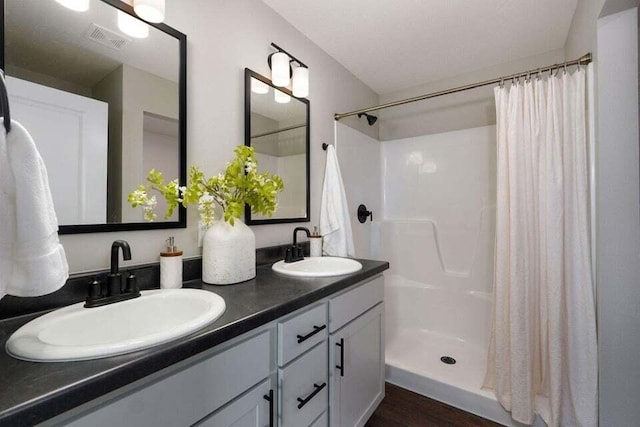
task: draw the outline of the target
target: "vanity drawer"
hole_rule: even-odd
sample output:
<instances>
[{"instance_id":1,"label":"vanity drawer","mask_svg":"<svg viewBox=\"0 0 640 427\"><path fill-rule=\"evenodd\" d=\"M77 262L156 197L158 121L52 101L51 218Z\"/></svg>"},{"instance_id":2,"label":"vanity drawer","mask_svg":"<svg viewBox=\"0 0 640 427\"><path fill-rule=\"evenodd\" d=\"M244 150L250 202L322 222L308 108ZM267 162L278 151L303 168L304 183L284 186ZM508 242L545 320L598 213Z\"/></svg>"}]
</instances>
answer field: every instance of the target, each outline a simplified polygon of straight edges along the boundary
<instances>
[{"instance_id":1,"label":"vanity drawer","mask_svg":"<svg viewBox=\"0 0 640 427\"><path fill-rule=\"evenodd\" d=\"M380 302L384 300L384 281L383 276L379 276L357 287L334 298L329 301L329 316L330 332L332 333Z\"/></svg>"},{"instance_id":2,"label":"vanity drawer","mask_svg":"<svg viewBox=\"0 0 640 427\"><path fill-rule=\"evenodd\" d=\"M281 427L291 427L310 426L328 407L328 392L327 343L325 341L283 369L279 369L280 401L280 407Z\"/></svg>"},{"instance_id":3,"label":"vanity drawer","mask_svg":"<svg viewBox=\"0 0 640 427\"><path fill-rule=\"evenodd\" d=\"M327 339L328 330L327 325L327 313L326 302L283 321L278 322L278 365L283 366L303 353L323 341Z\"/></svg>"}]
</instances>

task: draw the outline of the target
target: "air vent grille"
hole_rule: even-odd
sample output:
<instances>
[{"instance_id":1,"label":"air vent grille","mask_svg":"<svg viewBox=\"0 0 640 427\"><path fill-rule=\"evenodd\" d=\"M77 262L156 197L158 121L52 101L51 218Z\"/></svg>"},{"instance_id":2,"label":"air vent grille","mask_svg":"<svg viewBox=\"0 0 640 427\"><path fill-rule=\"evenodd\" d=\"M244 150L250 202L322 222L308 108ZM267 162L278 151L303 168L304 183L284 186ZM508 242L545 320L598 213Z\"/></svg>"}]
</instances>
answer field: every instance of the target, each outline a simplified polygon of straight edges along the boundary
<instances>
[{"instance_id":1,"label":"air vent grille","mask_svg":"<svg viewBox=\"0 0 640 427\"><path fill-rule=\"evenodd\" d=\"M123 35L107 29L93 22L86 31L85 36L90 40L113 49L120 50L124 48L131 40Z\"/></svg>"}]
</instances>

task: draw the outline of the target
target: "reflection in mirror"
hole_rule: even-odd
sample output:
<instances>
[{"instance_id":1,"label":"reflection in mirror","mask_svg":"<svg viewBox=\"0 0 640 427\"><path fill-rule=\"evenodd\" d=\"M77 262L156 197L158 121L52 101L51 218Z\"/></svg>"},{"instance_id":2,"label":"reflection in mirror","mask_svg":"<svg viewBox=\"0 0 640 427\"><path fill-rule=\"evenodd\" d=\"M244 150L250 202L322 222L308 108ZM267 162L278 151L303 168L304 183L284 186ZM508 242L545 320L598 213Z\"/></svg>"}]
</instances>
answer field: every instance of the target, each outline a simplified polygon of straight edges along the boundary
<instances>
[{"instance_id":1,"label":"reflection in mirror","mask_svg":"<svg viewBox=\"0 0 640 427\"><path fill-rule=\"evenodd\" d=\"M246 211L247 224L302 222L309 221L309 100L293 97L289 91L275 88L267 78L247 69L245 73L245 110L245 144L254 148L260 169L280 176L284 183L284 190L278 195L278 210L270 217L266 217Z\"/></svg>"},{"instance_id":2,"label":"reflection in mirror","mask_svg":"<svg viewBox=\"0 0 640 427\"><path fill-rule=\"evenodd\" d=\"M3 47L3 60L13 117L27 128L33 137L46 165L61 233L181 227L186 226L184 210L177 211L170 219L158 218L158 223L144 223L142 210L131 208L126 199L128 194L144 181L149 170L153 168L163 171L168 179L178 178L185 183L184 91L186 37L168 26L148 24L134 17L132 8L119 0L89 0L89 10L80 13L51 0L0 0L4 8L5 43Z\"/></svg>"}]
</instances>

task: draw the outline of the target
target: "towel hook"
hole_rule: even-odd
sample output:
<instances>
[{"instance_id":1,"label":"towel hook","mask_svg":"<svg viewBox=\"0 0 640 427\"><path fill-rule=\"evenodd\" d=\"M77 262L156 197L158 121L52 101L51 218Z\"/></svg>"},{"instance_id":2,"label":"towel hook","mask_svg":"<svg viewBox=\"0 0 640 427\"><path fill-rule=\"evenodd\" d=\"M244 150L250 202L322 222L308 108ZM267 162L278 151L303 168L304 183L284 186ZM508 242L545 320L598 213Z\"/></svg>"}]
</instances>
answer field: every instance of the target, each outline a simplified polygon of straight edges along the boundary
<instances>
[{"instance_id":1,"label":"towel hook","mask_svg":"<svg viewBox=\"0 0 640 427\"><path fill-rule=\"evenodd\" d=\"M7 134L11 131L11 123L10 110L7 90L4 76L4 72L0 69L0 109L3 116L3 123Z\"/></svg>"},{"instance_id":2,"label":"towel hook","mask_svg":"<svg viewBox=\"0 0 640 427\"><path fill-rule=\"evenodd\" d=\"M357 217L359 222L361 223L365 223L368 217L372 222L373 220L373 212L368 210L366 206L367 205L361 204L358 206L357 213Z\"/></svg>"},{"instance_id":3,"label":"towel hook","mask_svg":"<svg viewBox=\"0 0 640 427\"><path fill-rule=\"evenodd\" d=\"M325 152L326 151L330 144L324 143L322 144L322 148Z\"/></svg>"}]
</instances>

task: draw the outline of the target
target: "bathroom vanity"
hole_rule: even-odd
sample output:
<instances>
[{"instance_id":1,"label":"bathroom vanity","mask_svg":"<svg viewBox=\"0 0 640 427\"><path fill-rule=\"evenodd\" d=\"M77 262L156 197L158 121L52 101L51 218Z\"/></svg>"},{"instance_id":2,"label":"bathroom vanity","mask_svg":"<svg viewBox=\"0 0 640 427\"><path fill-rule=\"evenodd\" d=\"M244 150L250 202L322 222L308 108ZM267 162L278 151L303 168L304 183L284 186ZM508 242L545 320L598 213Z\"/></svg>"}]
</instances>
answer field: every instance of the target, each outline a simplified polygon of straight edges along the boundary
<instances>
[{"instance_id":1,"label":"bathroom vanity","mask_svg":"<svg viewBox=\"0 0 640 427\"><path fill-rule=\"evenodd\" d=\"M91 361L58 363L33 363L16 360L4 353L0 357L0 375L3 385L0 395L0 425L31 425L41 422L45 425L219 426L362 426L384 397L384 341L383 334L384 296L382 272L388 268L388 263L362 260L363 270L349 275L316 279L286 277L273 272L269 266L259 267L256 279L238 285L223 287L208 286L197 280L185 285L210 290L225 298L227 310L220 319L196 333L167 344L130 354ZM2 345L13 331L33 317L23 317L0 322Z\"/></svg>"}]
</instances>

